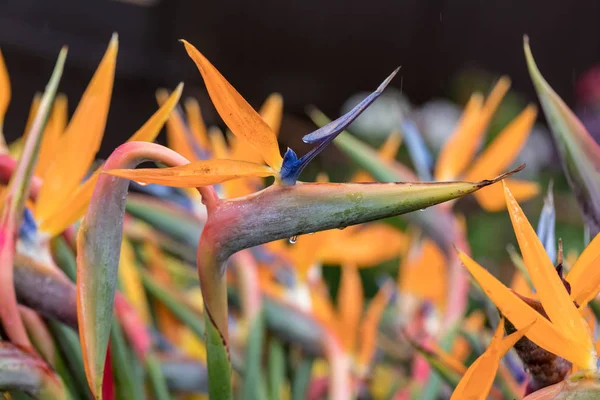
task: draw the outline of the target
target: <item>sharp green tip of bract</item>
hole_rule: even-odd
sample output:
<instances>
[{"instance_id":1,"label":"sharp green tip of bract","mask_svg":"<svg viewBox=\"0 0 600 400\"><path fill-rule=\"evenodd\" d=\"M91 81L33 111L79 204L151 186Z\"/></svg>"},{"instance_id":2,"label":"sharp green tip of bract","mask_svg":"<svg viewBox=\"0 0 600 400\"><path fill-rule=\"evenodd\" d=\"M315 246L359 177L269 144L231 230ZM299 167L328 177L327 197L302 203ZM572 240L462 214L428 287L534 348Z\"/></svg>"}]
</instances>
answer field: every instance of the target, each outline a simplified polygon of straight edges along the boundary
<instances>
[{"instance_id":1,"label":"sharp green tip of bract","mask_svg":"<svg viewBox=\"0 0 600 400\"><path fill-rule=\"evenodd\" d=\"M563 167L571 188L576 195L581 208L586 218L586 222L594 234L600 231L600 176L598 172L600 168L600 147L579 119L547 82L539 71L534 59L527 39L524 38L524 50L529 72L560 155Z\"/></svg>"},{"instance_id":2,"label":"sharp green tip of bract","mask_svg":"<svg viewBox=\"0 0 600 400\"><path fill-rule=\"evenodd\" d=\"M482 181L479 183L480 187L485 187L503 180L523 170L526 166L526 164L523 164L513 170L509 171L498 176L490 180L486 180Z\"/></svg>"}]
</instances>

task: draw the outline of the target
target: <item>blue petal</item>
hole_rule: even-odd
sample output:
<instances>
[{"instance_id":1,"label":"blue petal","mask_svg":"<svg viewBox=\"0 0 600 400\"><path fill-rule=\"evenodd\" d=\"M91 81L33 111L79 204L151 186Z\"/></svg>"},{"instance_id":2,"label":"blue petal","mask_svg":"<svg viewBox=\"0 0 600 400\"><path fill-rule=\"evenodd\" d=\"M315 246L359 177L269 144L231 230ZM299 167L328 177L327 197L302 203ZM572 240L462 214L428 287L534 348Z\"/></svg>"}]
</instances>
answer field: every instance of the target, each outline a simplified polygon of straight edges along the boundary
<instances>
[{"instance_id":1,"label":"blue petal","mask_svg":"<svg viewBox=\"0 0 600 400\"><path fill-rule=\"evenodd\" d=\"M315 147L299 159L294 151L288 148L283 158L282 168L280 174L280 179L283 184L290 185L295 184L299 176L308 163L313 159L326 147L334 140L336 136L340 133L364 111L379 96L399 70L398 67L375 91L346 114L311 133L303 137L304 143L318 143Z\"/></svg>"},{"instance_id":2,"label":"blue petal","mask_svg":"<svg viewBox=\"0 0 600 400\"><path fill-rule=\"evenodd\" d=\"M31 243L35 242L35 237L37 233L37 225L32 213L28 208L24 209L23 217L19 231L19 238L24 241Z\"/></svg>"},{"instance_id":3,"label":"blue petal","mask_svg":"<svg viewBox=\"0 0 600 400\"><path fill-rule=\"evenodd\" d=\"M292 149L288 148L283 158L282 167L280 173L280 179L283 184L287 185L291 185L295 184L306 163L302 167L302 162L297 157L296 153ZM307 155L311 153L314 149L307 154Z\"/></svg>"},{"instance_id":4,"label":"blue petal","mask_svg":"<svg viewBox=\"0 0 600 400\"><path fill-rule=\"evenodd\" d=\"M380 96L389 83L397 73L400 67L398 67L380 84L376 91L371 94L347 113L335 120L307 135L302 138L305 143L315 143L332 138L331 140L340 133L351 123L376 99Z\"/></svg>"},{"instance_id":5,"label":"blue petal","mask_svg":"<svg viewBox=\"0 0 600 400\"><path fill-rule=\"evenodd\" d=\"M416 125L411 120L405 119L402 123L401 127L406 145L413 164L421 181L431 181L433 180L431 172L433 164L433 159Z\"/></svg>"},{"instance_id":6,"label":"blue petal","mask_svg":"<svg viewBox=\"0 0 600 400\"><path fill-rule=\"evenodd\" d=\"M138 192L175 203L189 210L193 210L193 205L191 200L184 191L179 188L169 187L161 185L155 184L142 185L134 181L131 181L130 188Z\"/></svg>"},{"instance_id":7,"label":"blue petal","mask_svg":"<svg viewBox=\"0 0 600 400\"><path fill-rule=\"evenodd\" d=\"M557 251L555 229L555 222L556 216L552 188L552 181L549 185L547 195L544 201L544 205L540 217L537 228L537 234L552 262L556 264L557 255Z\"/></svg>"}]
</instances>

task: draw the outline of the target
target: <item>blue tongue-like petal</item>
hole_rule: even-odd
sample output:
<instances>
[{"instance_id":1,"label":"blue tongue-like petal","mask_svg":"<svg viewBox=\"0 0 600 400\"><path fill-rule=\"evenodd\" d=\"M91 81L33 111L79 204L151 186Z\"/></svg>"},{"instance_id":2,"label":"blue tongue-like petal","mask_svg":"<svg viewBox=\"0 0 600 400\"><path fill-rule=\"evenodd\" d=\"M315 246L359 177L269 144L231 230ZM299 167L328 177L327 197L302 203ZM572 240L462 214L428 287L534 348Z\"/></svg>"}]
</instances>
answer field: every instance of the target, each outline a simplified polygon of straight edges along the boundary
<instances>
[{"instance_id":1,"label":"blue tongue-like petal","mask_svg":"<svg viewBox=\"0 0 600 400\"><path fill-rule=\"evenodd\" d=\"M368 96L347 113L335 120L309 134L305 135L303 138L304 143L315 143L330 139L331 140L345 129L350 124L380 96L383 91L401 68L399 67L385 79L373 93Z\"/></svg>"},{"instance_id":2,"label":"blue tongue-like petal","mask_svg":"<svg viewBox=\"0 0 600 400\"><path fill-rule=\"evenodd\" d=\"M288 148L284 156L280 177L282 184L292 185L296 182L300 174L309 162L313 159L333 141L337 135L343 131L350 124L377 99L399 70L397 67L379 86L376 90L362 101L346 114L311 133L303 137L304 143L318 143L315 147L299 159L294 151Z\"/></svg>"}]
</instances>

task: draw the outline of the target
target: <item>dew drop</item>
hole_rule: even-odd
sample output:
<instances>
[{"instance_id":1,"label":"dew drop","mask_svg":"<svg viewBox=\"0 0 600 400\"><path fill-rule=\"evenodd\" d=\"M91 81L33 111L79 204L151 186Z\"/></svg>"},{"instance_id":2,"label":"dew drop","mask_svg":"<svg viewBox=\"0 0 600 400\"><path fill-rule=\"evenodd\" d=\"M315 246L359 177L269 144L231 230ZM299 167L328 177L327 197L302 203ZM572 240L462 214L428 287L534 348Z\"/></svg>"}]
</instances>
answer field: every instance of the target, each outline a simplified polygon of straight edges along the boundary
<instances>
[{"instance_id":1,"label":"dew drop","mask_svg":"<svg viewBox=\"0 0 600 400\"><path fill-rule=\"evenodd\" d=\"M141 186L147 186L148 184L149 183L141 182L136 181L137 184Z\"/></svg>"},{"instance_id":2,"label":"dew drop","mask_svg":"<svg viewBox=\"0 0 600 400\"><path fill-rule=\"evenodd\" d=\"M293 236L289 238L289 243L291 244L295 244L297 241L298 240L298 236L296 235Z\"/></svg>"},{"instance_id":3,"label":"dew drop","mask_svg":"<svg viewBox=\"0 0 600 400\"><path fill-rule=\"evenodd\" d=\"M314 232L311 232L307 234L311 235L314 235L316 233Z\"/></svg>"}]
</instances>

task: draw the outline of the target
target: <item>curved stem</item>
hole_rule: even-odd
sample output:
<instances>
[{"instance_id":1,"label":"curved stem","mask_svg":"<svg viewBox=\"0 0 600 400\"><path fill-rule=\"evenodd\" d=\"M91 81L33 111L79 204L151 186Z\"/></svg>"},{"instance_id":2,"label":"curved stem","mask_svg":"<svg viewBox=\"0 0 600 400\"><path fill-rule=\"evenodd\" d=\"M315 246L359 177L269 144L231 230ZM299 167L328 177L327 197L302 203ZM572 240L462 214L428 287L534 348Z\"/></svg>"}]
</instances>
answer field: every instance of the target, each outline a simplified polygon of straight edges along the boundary
<instances>
[{"instance_id":1,"label":"curved stem","mask_svg":"<svg viewBox=\"0 0 600 400\"><path fill-rule=\"evenodd\" d=\"M100 174L86 215L78 234L77 247L77 309L80 336L87 378L93 393L98 397L101 392L106 351L108 344L112 319L125 211L125 202L129 184L128 180L118 178L105 174ZM128 142L118 147L111 155L102 169L133 168L143 162L152 161L169 166L180 166L190 162L174 151L156 144L144 142ZM212 187L199 188L209 212L218 205L218 199Z\"/></svg>"}]
</instances>

